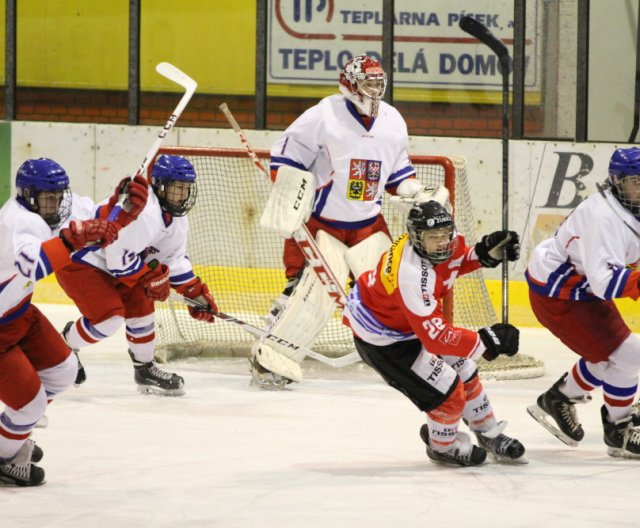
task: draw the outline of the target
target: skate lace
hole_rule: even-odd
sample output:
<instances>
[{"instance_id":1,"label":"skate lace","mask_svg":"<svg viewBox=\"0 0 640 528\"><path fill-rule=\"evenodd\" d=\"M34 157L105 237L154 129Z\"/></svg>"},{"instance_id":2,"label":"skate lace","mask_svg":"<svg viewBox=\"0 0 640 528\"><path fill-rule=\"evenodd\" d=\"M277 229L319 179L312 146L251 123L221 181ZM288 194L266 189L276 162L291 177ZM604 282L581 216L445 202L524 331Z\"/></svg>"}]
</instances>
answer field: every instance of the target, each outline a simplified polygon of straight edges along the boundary
<instances>
[{"instance_id":1,"label":"skate lace","mask_svg":"<svg viewBox=\"0 0 640 528\"><path fill-rule=\"evenodd\" d=\"M160 369L153 363L148 367L147 371L150 375L158 379L166 380L170 380L172 378L173 374L169 372L164 371Z\"/></svg>"},{"instance_id":2,"label":"skate lace","mask_svg":"<svg viewBox=\"0 0 640 528\"><path fill-rule=\"evenodd\" d=\"M504 455L508 454L509 449L516 441L516 440L502 433L495 438L489 439L484 437L486 442L488 446L493 452L497 454Z\"/></svg>"},{"instance_id":3,"label":"skate lace","mask_svg":"<svg viewBox=\"0 0 640 528\"><path fill-rule=\"evenodd\" d=\"M560 414L565 424L567 424L572 430L576 430L579 426L577 418L577 414L574 405L570 403L560 402L559 408Z\"/></svg>"},{"instance_id":4,"label":"skate lace","mask_svg":"<svg viewBox=\"0 0 640 528\"><path fill-rule=\"evenodd\" d=\"M19 479L24 481L28 481L30 476L31 466L30 464L24 464L22 465L5 465L1 466L4 473L14 478Z\"/></svg>"},{"instance_id":5,"label":"skate lace","mask_svg":"<svg viewBox=\"0 0 640 528\"><path fill-rule=\"evenodd\" d=\"M623 443L624 448L629 445L640 446L640 430L630 425L624 430Z\"/></svg>"}]
</instances>

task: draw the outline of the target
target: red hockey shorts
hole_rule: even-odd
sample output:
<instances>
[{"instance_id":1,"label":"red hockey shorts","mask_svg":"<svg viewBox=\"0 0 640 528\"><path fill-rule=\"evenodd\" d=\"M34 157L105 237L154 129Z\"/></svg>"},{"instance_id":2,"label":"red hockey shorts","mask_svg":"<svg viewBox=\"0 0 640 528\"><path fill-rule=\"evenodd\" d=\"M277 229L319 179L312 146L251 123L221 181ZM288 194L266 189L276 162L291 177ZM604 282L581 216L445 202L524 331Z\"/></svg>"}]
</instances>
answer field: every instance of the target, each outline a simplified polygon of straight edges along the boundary
<instances>
[{"instance_id":1,"label":"red hockey shorts","mask_svg":"<svg viewBox=\"0 0 640 528\"><path fill-rule=\"evenodd\" d=\"M55 272L57 280L67 294L74 302L82 314L94 325L115 316L130 317L140 317L148 315L154 312L153 302L148 299L142 286L138 284L131 288L105 272L84 264L73 263Z\"/></svg>"},{"instance_id":2,"label":"red hockey shorts","mask_svg":"<svg viewBox=\"0 0 640 528\"><path fill-rule=\"evenodd\" d=\"M529 290L529 297L532 309L539 322L548 329L568 347L586 360L595 363L606 360L630 334L630 330L622 318L614 302L601 300L585 301L574 301L557 299L543 296Z\"/></svg>"},{"instance_id":3,"label":"red hockey shorts","mask_svg":"<svg viewBox=\"0 0 640 528\"><path fill-rule=\"evenodd\" d=\"M23 315L15 320L0 326L0 400L13 409L20 409L34 399L40 388L40 380L36 371L51 368L63 362L70 355L70 349L59 333L37 307L30 305Z\"/></svg>"},{"instance_id":4,"label":"red hockey shorts","mask_svg":"<svg viewBox=\"0 0 640 528\"><path fill-rule=\"evenodd\" d=\"M344 229L331 227L323 223L312 217L306 224L309 231L314 238L319 230L325 231L348 247L352 247L374 234L378 232L383 232L391 238L389 230L384 218L380 215L374 223L363 228L355 229ZM285 272L287 279L295 276L305 267L305 258L294 239L290 238L285 240L283 261L286 269Z\"/></svg>"}]
</instances>

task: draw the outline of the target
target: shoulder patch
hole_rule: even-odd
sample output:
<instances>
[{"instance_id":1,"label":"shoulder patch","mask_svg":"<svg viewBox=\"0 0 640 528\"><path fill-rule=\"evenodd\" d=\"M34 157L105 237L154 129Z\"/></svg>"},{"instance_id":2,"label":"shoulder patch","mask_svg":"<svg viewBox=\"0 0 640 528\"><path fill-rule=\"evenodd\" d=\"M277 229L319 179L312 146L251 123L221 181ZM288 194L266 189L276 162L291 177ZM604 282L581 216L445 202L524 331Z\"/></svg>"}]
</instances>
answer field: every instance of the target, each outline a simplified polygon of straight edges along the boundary
<instances>
[{"instance_id":1,"label":"shoulder patch","mask_svg":"<svg viewBox=\"0 0 640 528\"><path fill-rule=\"evenodd\" d=\"M391 246L384 256L380 273L381 281L388 295L391 295L398 287L398 271L400 262L404 248L408 240L408 234L405 233L393 242Z\"/></svg>"}]
</instances>

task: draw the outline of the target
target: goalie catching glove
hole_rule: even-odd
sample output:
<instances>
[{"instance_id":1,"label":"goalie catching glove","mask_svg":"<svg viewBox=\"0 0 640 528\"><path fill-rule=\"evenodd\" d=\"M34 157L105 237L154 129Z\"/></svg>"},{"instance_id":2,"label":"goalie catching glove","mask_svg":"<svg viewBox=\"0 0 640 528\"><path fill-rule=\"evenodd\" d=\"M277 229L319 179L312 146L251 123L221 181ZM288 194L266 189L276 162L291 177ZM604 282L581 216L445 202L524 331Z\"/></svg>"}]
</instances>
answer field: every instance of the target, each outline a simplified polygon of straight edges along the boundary
<instances>
[{"instance_id":1,"label":"goalie catching glove","mask_svg":"<svg viewBox=\"0 0 640 528\"><path fill-rule=\"evenodd\" d=\"M485 347L485 352L481 355L488 361L493 361L500 355L514 356L518 352L519 346L519 330L511 324L505 323L498 323L489 327L481 328L478 332L481 340Z\"/></svg>"},{"instance_id":2,"label":"goalie catching glove","mask_svg":"<svg viewBox=\"0 0 640 528\"><path fill-rule=\"evenodd\" d=\"M122 209L118 214L115 220L121 227L125 227L135 220L143 210L147 202L148 196L148 182L143 176L137 176L134 178L124 178L117 186L113 195L109 198L107 209L109 213L113 210L119 200L123 200Z\"/></svg>"},{"instance_id":3,"label":"goalie catching glove","mask_svg":"<svg viewBox=\"0 0 640 528\"><path fill-rule=\"evenodd\" d=\"M71 252L76 251L85 247L98 245L102 248L114 242L118 237L118 225L103 219L89 219L91 220L79 221L74 220L70 222L68 227L64 228L60 231L59 236L66 248Z\"/></svg>"},{"instance_id":4,"label":"goalie catching glove","mask_svg":"<svg viewBox=\"0 0 640 528\"><path fill-rule=\"evenodd\" d=\"M494 268L499 265L502 259L502 250L505 249L507 260L512 261L518 260L520 253L519 237L517 232L504 230L494 232L488 235L483 236L481 240L475 245L475 251L478 258L483 267Z\"/></svg>"},{"instance_id":5,"label":"goalie catching glove","mask_svg":"<svg viewBox=\"0 0 640 528\"><path fill-rule=\"evenodd\" d=\"M439 203L451 214L452 209L450 201L450 195L448 190L445 186L423 185L414 178L408 178L399 184L395 195L390 197L389 201L396 210L401 213L407 215L415 203L416 204L434 200Z\"/></svg>"},{"instance_id":6,"label":"goalie catching glove","mask_svg":"<svg viewBox=\"0 0 640 528\"><path fill-rule=\"evenodd\" d=\"M213 323L215 319L213 314L217 313L218 309L212 296L206 284L202 282L200 278L196 276L195 280L176 288L176 291L185 297L196 301L206 306L202 308L190 306L188 308L189 314L195 319L209 323Z\"/></svg>"}]
</instances>

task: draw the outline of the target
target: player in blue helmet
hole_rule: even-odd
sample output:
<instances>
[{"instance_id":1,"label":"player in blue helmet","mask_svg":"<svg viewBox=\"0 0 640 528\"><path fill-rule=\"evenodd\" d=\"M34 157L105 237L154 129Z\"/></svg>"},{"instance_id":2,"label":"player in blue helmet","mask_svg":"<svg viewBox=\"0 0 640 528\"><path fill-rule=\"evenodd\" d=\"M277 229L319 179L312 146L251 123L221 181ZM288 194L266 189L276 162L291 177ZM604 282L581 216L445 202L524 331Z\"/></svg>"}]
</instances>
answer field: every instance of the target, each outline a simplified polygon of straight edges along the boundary
<instances>
[{"instance_id":1,"label":"player in blue helmet","mask_svg":"<svg viewBox=\"0 0 640 528\"><path fill-rule=\"evenodd\" d=\"M600 411L605 445L609 456L640 459L640 414L633 404L638 385L640 372L640 338L632 332L617 308L615 300L621 298L640 299L640 243L640 147L617 148L611 156L608 169L610 189L601 189L581 202L562 222L553 237L543 241L534 249L525 274L529 287L530 305L539 322L579 356L578 360L545 392L528 409L529 414L561 441L573 447L577 447L586 435L575 404L591 402L593 390L602 389L604 403Z\"/></svg>"},{"instance_id":2,"label":"player in blue helmet","mask_svg":"<svg viewBox=\"0 0 640 528\"><path fill-rule=\"evenodd\" d=\"M30 436L35 426L44 416L48 403L72 384L77 370L76 359L56 329L31 301L36 282L71 264L71 256L87 246L101 248L113 242L118 236L118 225L90 216L94 201L77 196L74 206L79 212L86 203L88 215L67 221L72 210L68 176L62 167L50 159L29 159L20 166L16 176L17 196L8 200L0 209L0 358L0 400L3 406L0 416L0 481L21 486L34 486L44 483L44 470L36 465L43 456L42 449L35 445Z\"/></svg>"},{"instance_id":3,"label":"player in blue helmet","mask_svg":"<svg viewBox=\"0 0 640 528\"><path fill-rule=\"evenodd\" d=\"M609 176L613 195L619 200L622 205L632 213L636 217L640 215L640 148L636 147L620 148L615 150L610 160L609 167Z\"/></svg>"},{"instance_id":4,"label":"player in blue helmet","mask_svg":"<svg viewBox=\"0 0 640 528\"><path fill-rule=\"evenodd\" d=\"M197 194L196 179L196 173L191 163L184 157L172 155L161 155L156 161L152 170L152 187L158 199L163 210L173 216L180 217L186 215L195 204Z\"/></svg>"},{"instance_id":5,"label":"player in blue helmet","mask_svg":"<svg viewBox=\"0 0 640 528\"><path fill-rule=\"evenodd\" d=\"M195 274L190 260L186 252L189 227L187 213L194 206L196 195L196 172L188 160L179 156L163 155L158 157L151 171L151 186L154 192L148 194L148 200L140 215L123 229L117 244L103 251L85 252L75 257L77 263L57 275L58 282L77 305L83 317L68 323L63 335L72 349L84 348L113 334L125 323L128 352L134 364L134 379L140 392L176 396L184 394L184 379L177 374L161 370L154 360L156 339L154 302L167 300L171 287L185 297L197 300L207 308L201 309L190 307L189 312L192 317L205 322L213 322L217 308L206 284ZM104 218L115 204L116 194L100 206L97 215ZM83 383L87 374L80 369L75 384ZM134 180L130 185L139 184Z\"/></svg>"},{"instance_id":6,"label":"player in blue helmet","mask_svg":"<svg viewBox=\"0 0 640 528\"><path fill-rule=\"evenodd\" d=\"M56 162L47 158L27 159L18 170L16 178L16 187L18 191L17 200L24 206L32 212L39 214L52 229L58 227L68 218L71 212L72 199L69 187L69 179L65 170Z\"/></svg>"}]
</instances>

